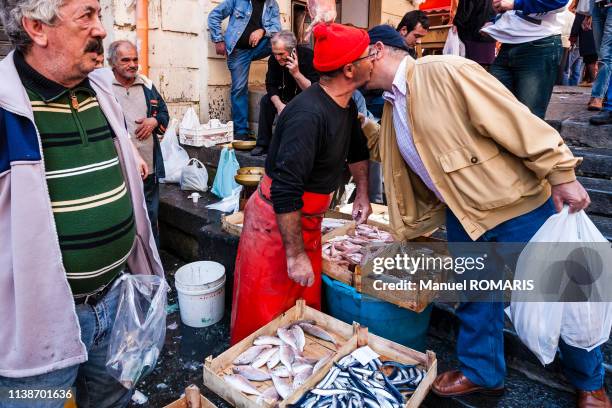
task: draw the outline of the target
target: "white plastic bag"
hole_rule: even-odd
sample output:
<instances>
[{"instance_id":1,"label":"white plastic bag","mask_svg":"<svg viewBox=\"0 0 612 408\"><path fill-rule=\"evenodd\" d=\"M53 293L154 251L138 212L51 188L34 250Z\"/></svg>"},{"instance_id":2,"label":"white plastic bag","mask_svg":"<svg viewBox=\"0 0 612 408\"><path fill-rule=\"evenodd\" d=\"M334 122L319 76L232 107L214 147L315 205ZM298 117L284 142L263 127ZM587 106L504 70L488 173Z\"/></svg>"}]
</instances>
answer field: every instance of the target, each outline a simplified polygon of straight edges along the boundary
<instances>
[{"instance_id":1,"label":"white plastic bag","mask_svg":"<svg viewBox=\"0 0 612 408\"><path fill-rule=\"evenodd\" d=\"M233 189L231 195L214 204L207 205L206 208L216 210L227 213L234 213L239 211L240 194L242 190L242 186L239 186Z\"/></svg>"},{"instance_id":2,"label":"white plastic bag","mask_svg":"<svg viewBox=\"0 0 612 408\"><path fill-rule=\"evenodd\" d=\"M508 313L521 340L537 357L544 366L554 360L560 336L569 345L590 350L608 340L612 323L612 303L598 302L526 302L516 301L521 296L513 294ZM612 264L612 253L601 249L610 248L601 244L608 242L587 217L584 211L569 215L569 210L566 206L561 212L550 217L537 232L522 252L518 260L514 279L519 280L538 278L536 287L543 287L543 282L550 278L549 270L559 274L553 276L564 283L558 286L563 287L568 281L562 271L550 267L557 265L568 259L568 243L581 243L578 248L589 248L598 253L597 258L603 257L603 266ZM587 264L601 262L601 260L585 258ZM558 299L558 293L552 297Z\"/></svg>"},{"instance_id":3,"label":"white plastic bag","mask_svg":"<svg viewBox=\"0 0 612 408\"><path fill-rule=\"evenodd\" d=\"M192 130L194 131L200 129L200 123L196 112L192 106L186 112L181 122L180 127L181 129Z\"/></svg>"},{"instance_id":4,"label":"white plastic bag","mask_svg":"<svg viewBox=\"0 0 612 408\"><path fill-rule=\"evenodd\" d=\"M455 55L465 57L465 46L459 38L458 34L455 30L449 29L447 37L443 50L443 55Z\"/></svg>"},{"instance_id":5,"label":"white plastic bag","mask_svg":"<svg viewBox=\"0 0 612 408\"><path fill-rule=\"evenodd\" d=\"M179 183L182 170L184 166L188 163L189 159L188 153L179 144L176 131L179 122L173 118L165 133L160 145L164 162L165 174L165 178L159 180L163 183Z\"/></svg>"},{"instance_id":6,"label":"white plastic bag","mask_svg":"<svg viewBox=\"0 0 612 408\"><path fill-rule=\"evenodd\" d=\"M125 274L119 278L112 289L120 291L118 306L109 344L106 366L107 372L125 387L129 389L134 387L139 380L153 370L164 343L166 327L166 304L168 285L163 277L152 275L141 275Z\"/></svg>"},{"instance_id":7,"label":"white plastic bag","mask_svg":"<svg viewBox=\"0 0 612 408\"><path fill-rule=\"evenodd\" d=\"M192 158L183 169L181 174L180 183L181 190L185 190L205 192L208 188L208 174L205 166L196 158Z\"/></svg>"}]
</instances>

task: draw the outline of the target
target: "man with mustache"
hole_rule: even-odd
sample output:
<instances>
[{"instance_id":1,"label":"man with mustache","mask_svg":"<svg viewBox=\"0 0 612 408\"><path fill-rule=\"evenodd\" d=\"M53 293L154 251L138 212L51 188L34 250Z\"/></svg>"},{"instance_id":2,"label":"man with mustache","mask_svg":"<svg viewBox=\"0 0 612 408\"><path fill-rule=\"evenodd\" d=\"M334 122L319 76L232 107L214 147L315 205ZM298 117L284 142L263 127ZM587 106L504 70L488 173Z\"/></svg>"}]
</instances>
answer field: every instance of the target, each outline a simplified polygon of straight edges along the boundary
<instances>
[{"instance_id":1,"label":"man with mustache","mask_svg":"<svg viewBox=\"0 0 612 408\"><path fill-rule=\"evenodd\" d=\"M158 136L163 136L169 121L169 114L164 100L151 81L147 78L138 74L138 53L135 45L128 40L114 41L109 47L108 60L114 74L113 89L119 103L122 107L125 115L127 127L132 141L147 164L152 173L144 179L144 190L148 213L156 243L159 248L159 237L157 223L159 203L159 178L165 177L164 165Z\"/></svg>"},{"instance_id":2,"label":"man with mustache","mask_svg":"<svg viewBox=\"0 0 612 408\"><path fill-rule=\"evenodd\" d=\"M66 398L75 393L78 407L127 407L132 393L106 372L107 352L119 300L119 291L109 290L122 273L164 275L146 211L141 174L146 174L146 164L140 171L135 159L137 152L129 139L122 110L115 98L110 80L103 70L94 70L100 44L106 33L100 21L99 0L0 0L0 17L14 50L0 64L0 243L0 390L52 390L51 399L11 399L2 391L1 407L62 408Z\"/></svg>"}]
</instances>

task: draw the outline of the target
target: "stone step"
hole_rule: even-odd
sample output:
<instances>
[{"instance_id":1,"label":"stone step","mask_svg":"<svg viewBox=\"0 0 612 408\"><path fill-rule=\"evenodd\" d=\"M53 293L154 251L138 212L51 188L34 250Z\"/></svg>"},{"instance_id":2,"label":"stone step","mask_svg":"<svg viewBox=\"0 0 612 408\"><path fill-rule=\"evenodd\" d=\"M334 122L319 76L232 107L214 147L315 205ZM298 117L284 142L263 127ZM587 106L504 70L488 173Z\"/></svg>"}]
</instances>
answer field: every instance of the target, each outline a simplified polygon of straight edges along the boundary
<instances>
[{"instance_id":1,"label":"stone step","mask_svg":"<svg viewBox=\"0 0 612 408\"><path fill-rule=\"evenodd\" d=\"M576 147L572 146L571 149L575 156L583 157L583 162L577 169L577 173L582 176L608 179L612 178L612 149L594 148Z\"/></svg>"},{"instance_id":2,"label":"stone step","mask_svg":"<svg viewBox=\"0 0 612 408\"><path fill-rule=\"evenodd\" d=\"M609 217L612 216L612 180L587 177L577 177L580 182L588 192L591 200L591 204L587 211L591 214L605 216Z\"/></svg>"}]
</instances>

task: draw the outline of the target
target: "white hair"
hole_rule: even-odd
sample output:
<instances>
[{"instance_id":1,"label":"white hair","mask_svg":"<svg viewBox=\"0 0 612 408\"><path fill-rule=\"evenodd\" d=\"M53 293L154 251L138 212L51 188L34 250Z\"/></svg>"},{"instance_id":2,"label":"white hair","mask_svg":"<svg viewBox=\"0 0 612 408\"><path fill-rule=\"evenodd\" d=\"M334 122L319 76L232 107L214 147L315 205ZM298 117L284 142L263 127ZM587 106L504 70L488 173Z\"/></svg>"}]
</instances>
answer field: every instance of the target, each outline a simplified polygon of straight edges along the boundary
<instances>
[{"instance_id":1,"label":"white hair","mask_svg":"<svg viewBox=\"0 0 612 408\"><path fill-rule=\"evenodd\" d=\"M28 50L32 42L22 24L22 19L25 17L33 20L37 20L47 25L53 25L57 20L60 8L63 4L65 0L0 0L0 17L7 35L12 44L18 49L25 53Z\"/></svg>"},{"instance_id":2,"label":"white hair","mask_svg":"<svg viewBox=\"0 0 612 408\"><path fill-rule=\"evenodd\" d=\"M275 45L278 41L282 41L286 49L294 49L297 45L297 40L295 34L291 31L287 30L283 30L276 33L271 37L271 42Z\"/></svg>"}]
</instances>

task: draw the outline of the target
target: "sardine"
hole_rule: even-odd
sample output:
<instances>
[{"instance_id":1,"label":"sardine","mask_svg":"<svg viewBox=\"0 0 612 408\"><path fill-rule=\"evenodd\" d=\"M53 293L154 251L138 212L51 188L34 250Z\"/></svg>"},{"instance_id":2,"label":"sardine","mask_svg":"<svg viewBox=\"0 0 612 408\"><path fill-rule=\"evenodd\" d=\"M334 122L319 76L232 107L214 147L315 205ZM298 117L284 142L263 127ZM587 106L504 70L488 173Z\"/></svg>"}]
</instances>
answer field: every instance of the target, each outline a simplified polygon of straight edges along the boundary
<instances>
[{"instance_id":1,"label":"sardine","mask_svg":"<svg viewBox=\"0 0 612 408\"><path fill-rule=\"evenodd\" d=\"M292 372L292 365L295 358L295 355L292 348L290 346L286 345L282 345L281 347L280 345L280 360L285 367L291 372Z\"/></svg>"},{"instance_id":2,"label":"sardine","mask_svg":"<svg viewBox=\"0 0 612 408\"><path fill-rule=\"evenodd\" d=\"M285 343L279 338L275 336L259 336L254 340L253 344L256 345L270 345L279 346Z\"/></svg>"},{"instance_id":3,"label":"sardine","mask_svg":"<svg viewBox=\"0 0 612 408\"><path fill-rule=\"evenodd\" d=\"M329 354L317 361L313 369L313 373L316 372L330 360L333 355L333 353L329 353Z\"/></svg>"},{"instance_id":4,"label":"sardine","mask_svg":"<svg viewBox=\"0 0 612 408\"><path fill-rule=\"evenodd\" d=\"M247 379L240 375L236 374L224 375L224 380L229 384L235 388L246 394L257 395L262 395Z\"/></svg>"},{"instance_id":5,"label":"sardine","mask_svg":"<svg viewBox=\"0 0 612 408\"><path fill-rule=\"evenodd\" d=\"M243 366L233 366L233 372L240 375L249 380L256 381L263 381L268 380L271 378L270 374L265 371L259 369L248 365Z\"/></svg>"},{"instance_id":6,"label":"sardine","mask_svg":"<svg viewBox=\"0 0 612 408\"><path fill-rule=\"evenodd\" d=\"M273 346L267 345L262 345L258 346L253 346L248 349L237 357L233 362L234 365L242 365L249 364L256 359L258 355L262 352L271 348Z\"/></svg>"},{"instance_id":7,"label":"sardine","mask_svg":"<svg viewBox=\"0 0 612 408\"><path fill-rule=\"evenodd\" d=\"M336 344L335 340L329 333L322 329L316 326L312 325L308 323L301 323L300 326L305 332L311 335L326 341L333 342L331 343Z\"/></svg>"},{"instance_id":8,"label":"sardine","mask_svg":"<svg viewBox=\"0 0 612 408\"><path fill-rule=\"evenodd\" d=\"M276 390L283 400L287 398L291 395L292 391L292 387L290 383L279 377L274 375L271 375L274 386Z\"/></svg>"},{"instance_id":9,"label":"sardine","mask_svg":"<svg viewBox=\"0 0 612 408\"><path fill-rule=\"evenodd\" d=\"M303 353L306 341L305 339L305 335L303 329L298 325L294 325L290 330L294 337L296 342L297 350L300 354Z\"/></svg>"},{"instance_id":10,"label":"sardine","mask_svg":"<svg viewBox=\"0 0 612 408\"><path fill-rule=\"evenodd\" d=\"M291 330L282 328L278 328L277 333L278 337L284 342L291 347L296 350L298 349L296 340Z\"/></svg>"},{"instance_id":11,"label":"sardine","mask_svg":"<svg viewBox=\"0 0 612 408\"><path fill-rule=\"evenodd\" d=\"M310 391L310 392L316 395L327 396L339 395L346 394L350 392L349 390L339 389L324 389L316 388Z\"/></svg>"},{"instance_id":12,"label":"sardine","mask_svg":"<svg viewBox=\"0 0 612 408\"><path fill-rule=\"evenodd\" d=\"M275 367L279 364L280 360L280 348L276 348L275 352L268 360L266 364L269 370L273 369Z\"/></svg>"},{"instance_id":13,"label":"sardine","mask_svg":"<svg viewBox=\"0 0 612 408\"><path fill-rule=\"evenodd\" d=\"M257 368L261 367L267 363L269 359L273 356L274 353L278 351L278 347L275 347L268 350L263 351L253 362L251 365L256 368Z\"/></svg>"}]
</instances>

